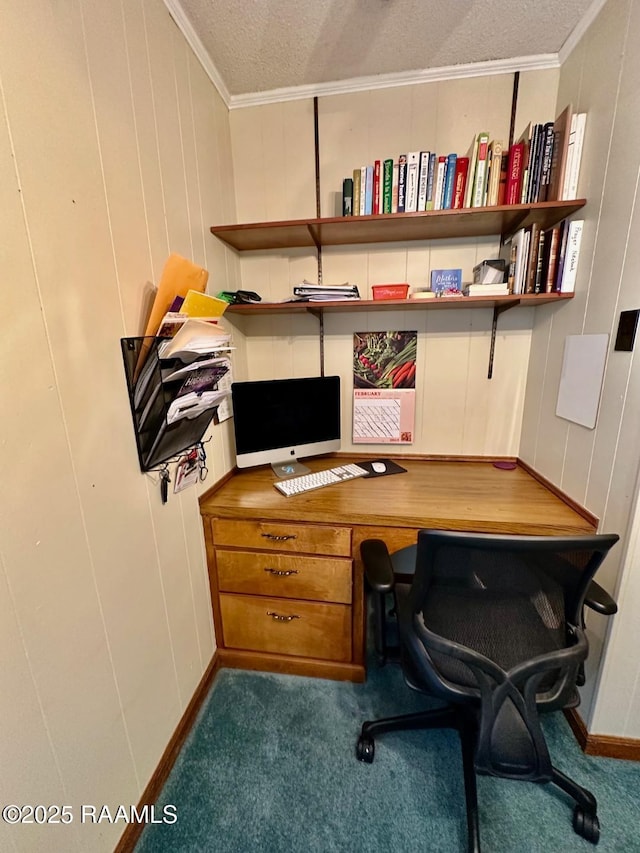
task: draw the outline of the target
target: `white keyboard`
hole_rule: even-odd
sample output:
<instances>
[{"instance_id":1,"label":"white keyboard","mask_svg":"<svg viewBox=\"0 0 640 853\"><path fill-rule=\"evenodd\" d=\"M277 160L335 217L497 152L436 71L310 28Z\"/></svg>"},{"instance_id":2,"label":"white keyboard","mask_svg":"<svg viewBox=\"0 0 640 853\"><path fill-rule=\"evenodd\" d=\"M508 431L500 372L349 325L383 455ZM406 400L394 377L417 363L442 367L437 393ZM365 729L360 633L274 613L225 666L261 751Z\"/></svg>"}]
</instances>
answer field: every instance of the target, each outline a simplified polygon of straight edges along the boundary
<instances>
[{"instance_id":1,"label":"white keyboard","mask_svg":"<svg viewBox=\"0 0 640 853\"><path fill-rule=\"evenodd\" d=\"M320 488L337 483L343 482L366 475L368 471L354 463L329 469L274 482L274 487L287 497Z\"/></svg>"}]
</instances>

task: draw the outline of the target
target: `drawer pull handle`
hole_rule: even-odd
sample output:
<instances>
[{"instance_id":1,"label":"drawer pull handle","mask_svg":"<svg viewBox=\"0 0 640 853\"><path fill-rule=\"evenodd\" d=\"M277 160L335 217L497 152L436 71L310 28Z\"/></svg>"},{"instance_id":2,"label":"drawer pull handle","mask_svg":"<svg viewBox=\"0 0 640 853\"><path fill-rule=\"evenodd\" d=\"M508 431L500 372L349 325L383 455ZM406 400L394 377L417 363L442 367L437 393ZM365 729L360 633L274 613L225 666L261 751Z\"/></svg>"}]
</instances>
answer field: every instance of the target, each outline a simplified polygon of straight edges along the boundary
<instances>
[{"instance_id":1,"label":"drawer pull handle","mask_svg":"<svg viewBox=\"0 0 640 853\"><path fill-rule=\"evenodd\" d=\"M264 568L264 571L272 575L280 577L288 577L292 575L297 575L299 570L278 570L274 568L266 567L268 568Z\"/></svg>"},{"instance_id":2,"label":"drawer pull handle","mask_svg":"<svg viewBox=\"0 0 640 853\"><path fill-rule=\"evenodd\" d=\"M286 541L290 539L295 539L298 537L295 535L276 535L268 533L262 533L261 536L268 539L275 541Z\"/></svg>"},{"instance_id":3,"label":"drawer pull handle","mask_svg":"<svg viewBox=\"0 0 640 853\"><path fill-rule=\"evenodd\" d=\"M276 613L272 611L268 611L267 615L272 617L273 620L279 622L291 622L292 620L302 618L297 615L281 615Z\"/></svg>"}]
</instances>

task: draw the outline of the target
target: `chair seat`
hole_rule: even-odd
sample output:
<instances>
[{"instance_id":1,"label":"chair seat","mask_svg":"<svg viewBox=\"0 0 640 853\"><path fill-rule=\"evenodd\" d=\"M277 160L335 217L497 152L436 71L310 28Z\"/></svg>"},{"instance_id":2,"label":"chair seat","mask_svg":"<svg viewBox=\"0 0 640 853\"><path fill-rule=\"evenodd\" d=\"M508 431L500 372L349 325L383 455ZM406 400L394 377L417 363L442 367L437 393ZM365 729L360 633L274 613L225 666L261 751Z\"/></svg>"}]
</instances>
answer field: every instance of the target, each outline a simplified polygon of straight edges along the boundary
<instances>
[{"instance_id":1,"label":"chair seat","mask_svg":"<svg viewBox=\"0 0 640 853\"><path fill-rule=\"evenodd\" d=\"M434 633L479 652L496 663L506 672L522 662L566 647L563 629L545 624L543 613L528 596L516 592L457 587L433 586L422 612L426 627ZM431 658L443 677L452 682L469 687L477 687L477 681L471 670L463 663L449 656L431 652ZM400 625L413 618L408 602L410 586L399 583L396 587L396 603ZM555 680L552 672L546 675L540 685L541 690L547 689ZM419 683L419 678L415 676L410 679Z\"/></svg>"}]
</instances>

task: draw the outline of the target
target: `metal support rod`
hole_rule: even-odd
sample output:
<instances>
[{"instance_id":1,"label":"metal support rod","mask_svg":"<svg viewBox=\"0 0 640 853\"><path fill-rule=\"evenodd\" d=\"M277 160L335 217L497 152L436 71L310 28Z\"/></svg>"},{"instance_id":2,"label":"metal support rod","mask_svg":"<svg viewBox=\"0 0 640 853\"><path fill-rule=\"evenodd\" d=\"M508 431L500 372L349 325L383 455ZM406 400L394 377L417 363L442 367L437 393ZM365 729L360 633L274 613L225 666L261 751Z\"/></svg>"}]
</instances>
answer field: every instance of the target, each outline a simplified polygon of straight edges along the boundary
<instances>
[{"instance_id":1,"label":"metal support rod","mask_svg":"<svg viewBox=\"0 0 640 853\"><path fill-rule=\"evenodd\" d=\"M324 367L324 313L322 309L315 309L311 307L307 309L309 313L316 317L319 322L319 336L320 358L320 375L325 376Z\"/></svg>"},{"instance_id":2,"label":"metal support rod","mask_svg":"<svg viewBox=\"0 0 640 853\"><path fill-rule=\"evenodd\" d=\"M491 379L493 374L493 367L497 326L497 321L500 314L519 304L519 300L509 304L495 305L493 311L489 361L488 372L488 379Z\"/></svg>"},{"instance_id":3,"label":"metal support rod","mask_svg":"<svg viewBox=\"0 0 640 853\"><path fill-rule=\"evenodd\" d=\"M514 76L512 95L512 100L510 124L509 138L508 147L510 148L513 143L515 130L515 124L517 108L519 81L519 77L520 71L515 71Z\"/></svg>"},{"instance_id":4,"label":"metal support rod","mask_svg":"<svg viewBox=\"0 0 640 853\"><path fill-rule=\"evenodd\" d=\"M315 160L315 182L316 204L316 218L321 218L320 176L319 141L318 99L316 95L313 100L314 118L314 138ZM322 252L320 243L316 243L317 251L317 261L318 283L320 286L323 280L322 261Z\"/></svg>"}]
</instances>

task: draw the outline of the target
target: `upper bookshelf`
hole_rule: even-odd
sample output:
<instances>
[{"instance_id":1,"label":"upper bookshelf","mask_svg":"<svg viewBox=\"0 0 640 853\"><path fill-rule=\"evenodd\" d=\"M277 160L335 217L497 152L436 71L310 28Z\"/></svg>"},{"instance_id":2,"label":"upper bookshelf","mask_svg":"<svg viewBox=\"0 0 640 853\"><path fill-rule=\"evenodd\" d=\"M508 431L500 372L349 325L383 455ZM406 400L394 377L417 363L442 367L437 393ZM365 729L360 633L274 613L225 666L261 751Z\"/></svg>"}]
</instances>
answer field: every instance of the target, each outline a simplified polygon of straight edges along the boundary
<instances>
[{"instance_id":1,"label":"upper bookshelf","mask_svg":"<svg viewBox=\"0 0 640 853\"><path fill-rule=\"evenodd\" d=\"M484 207L459 210L450 209L415 213L402 213L361 216L324 218L211 226L211 232L229 246L238 251L303 248L357 244L415 241L454 238L470 238L494 235L508 236L520 228L536 223L543 229L549 228L582 208L586 202L585 198L566 201L554 201L531 204Z\"/></svg>"}]
</instances>

